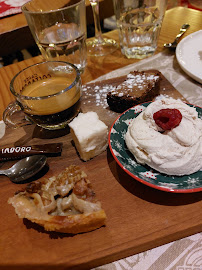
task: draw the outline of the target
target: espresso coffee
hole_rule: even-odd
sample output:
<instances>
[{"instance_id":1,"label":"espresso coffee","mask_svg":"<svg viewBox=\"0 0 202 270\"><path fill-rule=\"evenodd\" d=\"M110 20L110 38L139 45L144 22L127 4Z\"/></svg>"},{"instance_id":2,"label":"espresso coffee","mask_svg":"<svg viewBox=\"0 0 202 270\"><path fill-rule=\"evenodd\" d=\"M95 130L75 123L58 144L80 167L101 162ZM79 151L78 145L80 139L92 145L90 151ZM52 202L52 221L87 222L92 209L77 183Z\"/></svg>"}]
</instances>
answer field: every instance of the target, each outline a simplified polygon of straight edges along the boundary
<instances>
[{"instance_id":1,"label":"espresso coffee","mask_svg":"<svg viewBox=\"0 0 202 270\"><path fill-rule=\"evenodd\" d=\"M74 117L78 114L80 106L80 85L77 84L70 89L66 91L64 90L74 81L67 77L52 77L46 79L35 82L27 86L22 90L21 95L31 97L35 97L35 99L30 100L24 99L23 105L21 101L21 106L24 112L32 121L41 126L55 126L60 125L64 125L68 122ZM37 96L40 99L36 99ZM47 98L45 97L50 96Z\"/></svg>"}]
</instances>

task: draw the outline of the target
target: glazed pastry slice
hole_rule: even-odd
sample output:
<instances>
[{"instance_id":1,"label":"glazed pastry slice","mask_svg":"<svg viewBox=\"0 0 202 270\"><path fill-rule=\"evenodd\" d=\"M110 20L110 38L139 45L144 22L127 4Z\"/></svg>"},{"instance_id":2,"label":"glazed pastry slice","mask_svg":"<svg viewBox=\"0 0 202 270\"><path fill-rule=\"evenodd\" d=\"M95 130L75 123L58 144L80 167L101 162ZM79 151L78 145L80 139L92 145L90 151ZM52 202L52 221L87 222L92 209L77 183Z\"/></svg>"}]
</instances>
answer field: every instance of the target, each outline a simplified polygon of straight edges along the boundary
<instances>
[{"instance_id":1,"label":"glazed pastry slice","mask_svg":"<svg viewBox=\"0 0 202 270\"><path fill-rule=\"evenodd\" d=\"M73 234L90 231L99 228L105 224L106 216L105 211L102 209L101 204L96 197L95 193L92 188L91 184L86 175L79 167L71 165L58 175L41 181L37 181L30 184L23 190L18 192L11 198L9 198L8 203L12 205L15 209L15 211L19 218L25 218L44 227L45 230L50 231L54 231Z\"/></svg>"}]
</instances>

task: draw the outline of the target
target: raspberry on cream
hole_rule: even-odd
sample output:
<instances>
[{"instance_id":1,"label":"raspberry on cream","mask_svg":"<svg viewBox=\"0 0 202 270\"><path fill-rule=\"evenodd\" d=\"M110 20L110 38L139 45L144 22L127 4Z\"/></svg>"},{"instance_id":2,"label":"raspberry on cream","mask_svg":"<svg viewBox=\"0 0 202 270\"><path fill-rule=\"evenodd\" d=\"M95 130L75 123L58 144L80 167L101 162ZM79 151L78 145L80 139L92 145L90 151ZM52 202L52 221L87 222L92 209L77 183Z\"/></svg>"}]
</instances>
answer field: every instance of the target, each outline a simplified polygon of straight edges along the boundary
<instances>
[{"instance_id":1,"label":"raspberry on cream","mask_svg":"<svg viewBox=\"0 0 202 270\"><path fill-rule=\"evenodd\" d=\"M189 106L182 101L171 98L162 98L164 99L154 101L139 115L133 120L129 126L125 137L126 145L139 163L148 165L152 168L162 173L170 175L188 175L194 173L202 168L202 120L198 118L198 114L195 108ZM181 122L175 127L170 130L164 130L156 124L153 118L154 113L163 109L175 109L179 110L182 116Z\"/></svg>"}]
</instances>

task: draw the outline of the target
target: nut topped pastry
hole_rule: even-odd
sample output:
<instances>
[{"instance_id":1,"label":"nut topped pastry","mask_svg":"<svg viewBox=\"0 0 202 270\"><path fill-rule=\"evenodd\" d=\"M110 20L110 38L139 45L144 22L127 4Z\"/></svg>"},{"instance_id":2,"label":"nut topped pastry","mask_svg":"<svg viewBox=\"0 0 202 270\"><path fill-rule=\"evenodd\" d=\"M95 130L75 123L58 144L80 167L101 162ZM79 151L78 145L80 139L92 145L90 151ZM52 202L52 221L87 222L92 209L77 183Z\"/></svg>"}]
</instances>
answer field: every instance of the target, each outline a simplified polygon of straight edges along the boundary
<instances>
[{"instance_id":1,"label":"nut topped pastry","mask_svg":"<svg viewBox=\"0 0 202 270\"><path fill-rule=\"evenodd\" d=\"M92 188L91 184L86 175L78 166L71 165L57 176L50 177L49 179L44 179L41 181L37 181L27 185L25 189L16 193L13 197L8 200L8 203L14 206L16 214L21 218L26 218L44 227L48 231L56 231L66 233L72 233L72 234L90 231L100 227L105 224L106 215Z\"/></svg>"},{"instance_id":2,"label":"nut topped pastry","mask_svg":"<svg viewBox=\"0 0 202 270\"><path fill-rule=\"evenodd\" d=\"M159 95L160 87L161 73L156 70L148 70L146 71L134 71L128 74L124 82L120 84L113 90L107 94L107 103L111 109L117 112L122 112L136 105L144 102L151 101L155 96Z\"/></svg>"}]
</instances>

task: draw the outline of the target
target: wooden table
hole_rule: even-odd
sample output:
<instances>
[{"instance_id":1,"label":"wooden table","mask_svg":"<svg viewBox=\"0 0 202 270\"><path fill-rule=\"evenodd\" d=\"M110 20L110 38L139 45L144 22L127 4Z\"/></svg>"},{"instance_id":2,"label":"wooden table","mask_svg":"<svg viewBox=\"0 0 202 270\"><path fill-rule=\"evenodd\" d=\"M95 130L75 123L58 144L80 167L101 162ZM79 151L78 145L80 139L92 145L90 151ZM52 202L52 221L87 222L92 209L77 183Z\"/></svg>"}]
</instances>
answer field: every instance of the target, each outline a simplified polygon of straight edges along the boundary
<instances>
[{"instance_id":1,"label":"wooden table","mask_svg":"<svg viewBox=\"0 0 202 270\"><path fill-rule=\"evenodd\" d=\"M28 222L17 218L11 206L7 204L8 197L12 196L19 187L2 177L0 182L1 212L3 216L0 227L0 269L43 269L88 269L134 254L144 251L198 232L202 231L201 193L187 194L173 194L153 189L133 180L121 170L111 155L109 150L88 162L81 162L71 142L70 134L64 134L56 139L49 133L43 132L35 127L30 126L12 131L8 129L4 138L0 140L0 148L7 145L20 144L35 144L53 142L63 142L64 146L61 157L48 158L49 170L46 176L51 176L72 163L78 165L87 173L98 196L107 214L107 226L95 231L70 237L56 234L48 233ZM161 33L157 53L161 51L163 43L173 40L181 25L185 23L184 18L192 25L186 35L201 29L201 12L180 7L167 11ZM118 49L113 55L97 58L89 57L87 68L82 76L83 84L108 72L135 62L136 60L127 60ZM0 69L1 90L0 88L1 113L12 99L9 89L10 80L19 70L42 60L39 56ZM118 39L117 31L114 31L106 35ZM7 162L6 166L12 163Z\"/></svg>"},{"instance_id":2,"label":"wooden table","mask_svg":"<svg viewBox=\"0 0 202 270\"><path fill-rule=\"evenodd\" d=\"M185 7L176 7L178 8L171 9L167 11L164 19L156 53L158 53L164 50L163 45L164 43L172 41L175 37L179 30L179 29L184 22L188 22L191 26L188 31L183 35L185 36L202 28L201 12L196 10L184 8ZM88 57L87 66L84 73L82 76L83 85L88 82L99 77L100 76L118 68L125 66L138 61L134 59L128 59L122 55L121 51L117 49L111 56L95 57ZM26 67L35 63L42 61L42 56L38 56L21 62L4 67L0 69L0 80L1 84L0 95L0 118L2 118L2 114L5 108L8 104L13 98L9 90L9 85L12 78L17 72ZM106 34L107 37L111 37L118 41L119 39L117 29Z\"/></svg>"},{"instance_id":3,"label":"wooden table","mask_svg":"<svg viewBox=\"0 0 202 270\"><path fill-rule=\"evenodd\" d=\"M12 53L29 47L35 44L35 42L33 38L29 28L25 17L23 13L18 14L3 18L0 18L0 56L5 56ZM112 0L99 0L100 15L100 19L102 20L111 16L115 13L114 12ZM86 0L86 17L87 25L94 23L93 15L89 0ZM63 0L63 2L67 2L67 0Z\"/></svg>"}]
</instances>

